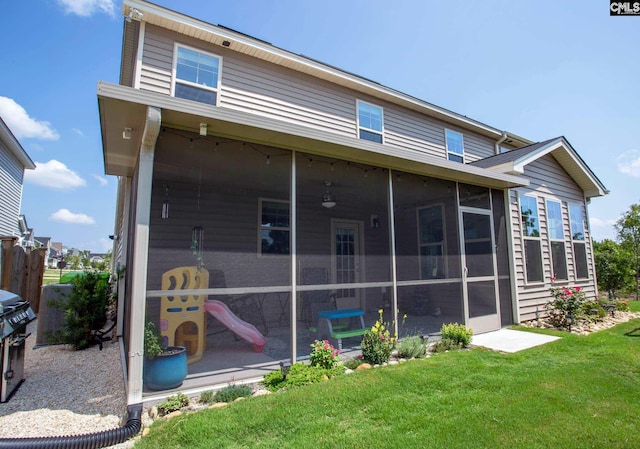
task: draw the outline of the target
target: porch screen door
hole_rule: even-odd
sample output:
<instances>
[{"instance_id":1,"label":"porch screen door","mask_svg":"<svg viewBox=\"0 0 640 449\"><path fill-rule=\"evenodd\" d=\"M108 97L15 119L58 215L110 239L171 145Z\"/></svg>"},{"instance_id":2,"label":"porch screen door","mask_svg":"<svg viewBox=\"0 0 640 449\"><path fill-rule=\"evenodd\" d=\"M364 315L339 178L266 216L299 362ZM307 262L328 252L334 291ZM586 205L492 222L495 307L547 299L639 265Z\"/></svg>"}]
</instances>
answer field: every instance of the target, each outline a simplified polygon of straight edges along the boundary
<instances>
[{"instance_id":1,"label":"porch screen door","mask_svg":"<svg viewBox=\"0 0 640 449\"><path fill-rule=\"evenodd\" d=\"M463 288L465 299L467 324L477 333L500 329L500 321L497 292L496 265L492 227L492 218L490 212L462 211L461 234L463 253Z\"/></svg>"},{"instance_id":2,"label":"porch screen door","mask_svg":"<svg viewBox=\"0 0 640 449\"><path fill-rule=\"evenodd\" d=\"M332 226L333 270L333 282L337 284L350 283L356 283L360 282L361 259L361 235L360 230L361 226L359 222L333 220ZM359 289L351 288L337 290L336 304L337 308L360 308Z\"/></svg>"}]
</instances>

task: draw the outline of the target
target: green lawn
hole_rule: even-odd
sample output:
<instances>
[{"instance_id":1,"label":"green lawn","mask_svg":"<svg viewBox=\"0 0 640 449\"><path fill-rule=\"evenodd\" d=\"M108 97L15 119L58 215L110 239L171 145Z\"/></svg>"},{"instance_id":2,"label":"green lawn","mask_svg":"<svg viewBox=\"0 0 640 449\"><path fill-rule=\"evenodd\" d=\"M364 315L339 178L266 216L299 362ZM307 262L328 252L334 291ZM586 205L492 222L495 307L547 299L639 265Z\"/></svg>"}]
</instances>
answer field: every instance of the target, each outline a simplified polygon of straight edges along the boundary
<instances>
[{"instance_id":1,"label":"green lawn","mask_svg":"<svg viewBox=\"0 0 640 449\"><path fill-rule=\"evenodd\" d=\"M234 403L223 409L210 409L154 423L148 436L136 444L135 448L438 448L630 448L640 445L640 319L586 336L566 335L561 340L515 354L504 354L478 349L440 354L430 358L344 376L322 383Z\"/></svg>"}]
</instances>

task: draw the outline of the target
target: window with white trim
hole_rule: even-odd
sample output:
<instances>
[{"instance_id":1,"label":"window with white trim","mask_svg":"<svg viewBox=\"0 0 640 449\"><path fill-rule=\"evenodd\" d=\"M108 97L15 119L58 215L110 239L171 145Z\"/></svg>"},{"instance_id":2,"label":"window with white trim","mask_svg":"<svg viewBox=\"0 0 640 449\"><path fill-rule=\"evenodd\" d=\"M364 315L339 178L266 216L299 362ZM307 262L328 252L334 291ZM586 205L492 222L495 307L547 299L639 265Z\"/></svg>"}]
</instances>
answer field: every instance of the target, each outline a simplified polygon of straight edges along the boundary
<instances>
[{"instance_id":1,"label":"window with white trim","mask_svg":"<svg viewBox=\"0 0 640 449\"><path fill-rule=\"evenodd\" d=\"M419 255L421 279L437 279L446 277L446 271L444 255L445 247L444 218L442 205L431 206L418 208L417 212L418 216L419 250Z\"/></svg>"},{"instance_id":2,"label":"window with white trim","mask_svg":"<svg viewBox=\"0 0 640 449\"><path fill-rule=\"evenodd\" d=\"M546 200L547 212L547 220L550 244L551 254L553 273L553 277L557 280L568 280L568 274L566 256L562 210L562 206L561 202L550 200Z\"/></svg>"},{"instance_id":3,"label":"window with white trim","mask_svg":"<svg viewBox=\"0 0 640 449\"><path fill-rule=\"evenodd\" d=\"M457 162L464 163L464 147L463 136L461 133L447 129L445 129L445 143L447 152L447 156L449 160Z\"/></svg>"},{"instance_id":4,"label":"window with white trim","mask_svg":"<svg viewBox=\"0 0 640 449\"><path fill-rule=\"evenodd\" d=\"M526 278L526 282L543 282L543 275L539 221L537 197L520 194L519 196L522 231L524 250L524 261Z\"/></svg>"},{"instance_id":5,"label":"window with white trim","mask_svg":"<svg viewBox=\"0 0 640 449\"><path fill-rule=\"evenodd\" d=\"M575 275L576 279L584 279L588 278L588 271L584 223L584 213L582 205L578 204L569 204L569 210L571 234L573 245L573 251Z\"/></svg>"},{"instance_id":6,"label":"window with white trim","mask_svg":"<svg viewBox=\"0 0 640 449\"><path fill-rule=\"evenodd\" d=\"M383 108L358 100L357 103L358 135L360 139L367 140L379 143L383 143Z\"/></svg>"},{"instance_id":7,"label":"window with white trim","mask_svg":"<svg viewBox=\"0 0 640 449\"><path fill-rule=\"evenodd\" d=\"M259 255L277 255L290 254L290 209L288 201L259 198L259 228L258 233L259 249Z\"/></svg>"},{"instance_id":8,"label":"window with white trim","mask_svg":"<svg viewBox=\"0 0 640 449\"><path fill-rule=\"evenodd\" d=\"M217 105L219 86L221 59L220 57L184 46L176 45L174 59L175 63L173 92L175 97L191 100L212 105Z\"/></svg>"}]
</instances>

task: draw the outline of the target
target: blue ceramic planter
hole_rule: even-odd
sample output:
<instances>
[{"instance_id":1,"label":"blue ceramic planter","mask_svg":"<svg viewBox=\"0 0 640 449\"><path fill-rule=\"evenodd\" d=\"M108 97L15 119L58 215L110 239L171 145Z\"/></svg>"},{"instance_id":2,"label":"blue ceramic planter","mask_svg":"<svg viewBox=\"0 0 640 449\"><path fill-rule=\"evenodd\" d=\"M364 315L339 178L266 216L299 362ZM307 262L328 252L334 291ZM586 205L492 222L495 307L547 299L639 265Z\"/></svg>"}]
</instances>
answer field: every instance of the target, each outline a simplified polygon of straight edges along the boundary
<instances>
[{"instance_id":1,"label":"blue ceramic planter","mask_svg":"<svg viewBox=\"0 0 640 449\"><path fill-rule=\"evenodd\" d=\"M187 376L187 355L186 348L181 346L168 347L169 350L180 350L170 354L157 356L153 359L144 358L143 363L143 382L145 387L151 390L165 390L179 387Z\"/></svg>"}]
</instances>

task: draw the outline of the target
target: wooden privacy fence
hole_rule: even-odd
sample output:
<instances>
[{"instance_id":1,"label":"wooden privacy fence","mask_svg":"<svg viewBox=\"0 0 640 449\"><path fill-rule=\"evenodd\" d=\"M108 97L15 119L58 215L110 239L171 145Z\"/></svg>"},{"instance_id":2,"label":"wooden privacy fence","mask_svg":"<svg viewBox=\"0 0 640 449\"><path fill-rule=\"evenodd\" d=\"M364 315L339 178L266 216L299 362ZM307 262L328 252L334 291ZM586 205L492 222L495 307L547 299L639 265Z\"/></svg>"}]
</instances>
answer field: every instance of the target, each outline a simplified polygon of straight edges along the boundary
<instances>
[{"instance_id":1,"label":"wooden privacy fence","mask_svg":"<svg viewBox=\"0 0 640 449\"><path fill-rule=\"evenodd\" d=\"M17 237L0 237L1 244L0 263L0 289L10 291L17 294L23 299L29 301L31 306L35 313L39 313L39 308L42 284L45 266L45 259L47 248L30 249L25 251L22 247L16 245Z\"/></svg>"}]
</instances>

